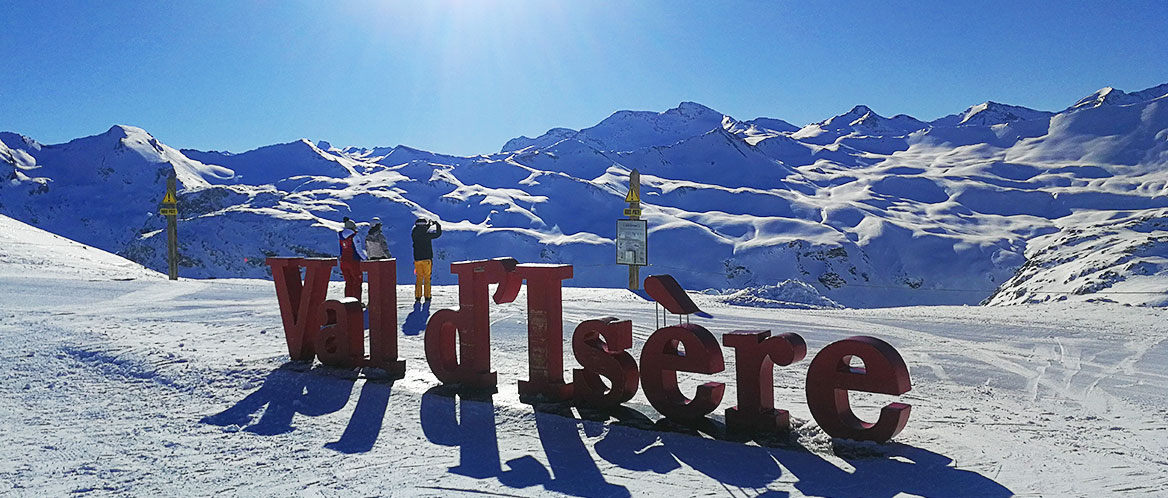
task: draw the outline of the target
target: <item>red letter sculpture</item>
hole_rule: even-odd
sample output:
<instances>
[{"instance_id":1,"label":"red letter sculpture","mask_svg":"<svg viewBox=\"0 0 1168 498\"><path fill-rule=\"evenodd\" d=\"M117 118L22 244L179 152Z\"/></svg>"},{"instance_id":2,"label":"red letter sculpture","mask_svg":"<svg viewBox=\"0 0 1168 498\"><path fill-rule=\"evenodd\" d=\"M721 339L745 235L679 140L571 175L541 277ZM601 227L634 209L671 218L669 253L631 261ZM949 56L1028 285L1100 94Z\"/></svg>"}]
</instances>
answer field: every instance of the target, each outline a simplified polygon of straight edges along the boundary
<instances>
[{"instance_id":1,"label":"red letter sculpture","mask_svg":"<svg viewBox=\"0 0 1168 498\"><path fill-rule=\"evenodd\" d=\"M370 356L366 365L384 370L390 375L400 377L405 375L405 361L398 359L396 279L396 259L362 261L361 266L362 270L368 273L369 289L369 336Z\"/></svg>"},{"instance_id":2,"label":"red letter sculpture","mask_svg":"<svg viewBox=\"0 0 1168 498\"><path fill-rule=\"evenodd\" d=\"M880 339L864 336L855 336L828 345L817 354L808 368L806 390L809 409L823 431L834 437L881 442L891 439L905 427L910 413L910 404L892 403L882 408L878 421L874 424L861 421L850 409L848 390L896 395L903 394L911 389L908 368L895 348ZM863 361L864 368L854 368L849 365L853 355Z\"/></svg>"},{"instance_id":3,"label":"red letter sculpture","mask_svg":"<svg viewBox=\"0 0 1168 498\"><path fill-rule=\"evenodd\" d=\"M570 400L572 396L572 385L564 383L563 368L562 281L573 277L572 265L550 265L522 264L517 267L517 277L527 281L529 376L527 381L519 380L518 387L520 399L526 402L536 401L555 402Z\"/></svg>"},{"instance_id":4,"label":"red letter sculpture","mask_svg":"<svg viewBox=\"0 0 1168 498\"><path fill-rule=\"evenodd\" d=\"M459 310L442 309L437 312L427 322L424 341L427 361L437 379L445 384L457 384L466 389L493 391L497 389L497 375L490 368L490 353L489 284L499 283L494 299L497 304L514 301L523 282L513 274L517 262L511 258L496 259L451 263L451 272L458 275L459 293ZM456 337L458 341L457 354L455 348Z\"/></svg>"},{"instance_id":5,"label":"red letter sculpture","mask_svg":"<svg viewBox=\"0 0 1168 498\"><path fill-rule=\"evenodd\" d=\"M324 316L322 321L323 325L315 339L316 352L322 364L330 366L352 368L361 366L364 361L364 344L363 313L360 301L350 296L339 300L327 300L320 309Z\"/></svg>"},{"instance_id":6,"label":"red letter sculpture","mask_svg":"<svg viewBox=\"0 0 1168 498\"><path fill-rule=\"evenodd\" d=\"M723 357L716 338L707 330L695 323L661 328L653 333L643 347L641 358L641 376L645 394L652 406L668 419L683 423L694 422L716 409L723 396L725 387L723 383L711 382L698 386L696 396L691 401L682 394L678 386L676 371L712 374L724 371ZM684 349L684 354L679 354L679 343Z\"/></svg>"},{"instance_id":7,"label":"red letter sculpture","mask_svg":"<svg viewBox=\"0 0 1168 498\"><path fill-rule=\"evenodd\" d=\"M574 397L578 405L598 409L611 409L631 399L638 389L639 378L636 360L625 350L632 348L632 325L630 321L609 317L585 321L576 328L573 337L573 349L576 360L583 368L573 370ZM600 376L608 378L613 388L607 388Z\"/></svg>"},{"instance_id":8,"label":"red letter sculpture","mask_svg":"<svg viewBox=\"0 0 1168 498\"><path fill-rule=\"evenodd\" d=\"M789 430L789 411L774 409L774 393L773 368L775 364L786 366L803 359L806 355L806 343L798 334L786 333L770 338L770 331L738 331L723 335L723 344L735 349L736 381L738 405L725 411L726 426L729 430L745 434L785 432Z\"/></svg>"},{"instance_id":9,"label":"red letter sculpture","mask_svg":"<svg viewBox=\"0 0 1168 498\"><path fill-rule=\"evenodd\" d=\"M669 274L647 276L643 283L644 289L647 294L671 313L682 315L696 313L701 311L676 280Z\"/></svg>"},{"instance_id":10,"label":"red letter sculpture","mask_svg":"<svg viewBox=\"0 0 1168 498\"><path fill-rule=\"evenodd\" d=\"M290 358L297 361L312 361L315 357L314 347L316 335L321 325L322 314L319 305L325 300L331 269L336 263L336 258L267 258L266 262L271 268ZM300 281L300 267L306 268L304 282Z\"/></svg>"}]
</instances>

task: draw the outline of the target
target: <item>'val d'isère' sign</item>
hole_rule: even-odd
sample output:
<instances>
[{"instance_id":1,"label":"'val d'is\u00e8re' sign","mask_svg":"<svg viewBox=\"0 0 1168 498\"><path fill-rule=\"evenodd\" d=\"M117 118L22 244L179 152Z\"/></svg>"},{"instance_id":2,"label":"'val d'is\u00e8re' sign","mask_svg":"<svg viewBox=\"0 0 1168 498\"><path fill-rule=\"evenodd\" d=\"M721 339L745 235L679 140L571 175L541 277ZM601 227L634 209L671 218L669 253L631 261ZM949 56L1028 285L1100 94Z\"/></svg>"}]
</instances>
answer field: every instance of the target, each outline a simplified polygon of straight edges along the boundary
<instances>
[{"instance_id":1,"label":"'val d'is\u00e8re' sign","mask_svg":"<svg viewBox=\"0 0 1168 498\"><path fill-rule=\"evenodd\" d=\"M715 374L725 370L722 350L715 336L701 325L687 324L661 327L648 338L641 351L639 365L632 355L632 322L615 318L588 319L574 329L571 345L580 368L572 370L572 382L565 382L563 371L562 281L573 277L572 265L520 264L510 258L451 263L451 271L458 276L459 309L437 310L427 323L424 338L426 360L439 382L466 390L495 392L498 375L491 369L489 299L500 304L514 301L526 280L529 366L528 380L518 382L518 392L525 402L571 402L581 407L609 409L631 400L640 385L651 405L669 420L687 425L701 420L720 406L726 384L707 381L689 398L679 389L677 372ZM360 264L369 281L369 355L365 353L364 316L359 299L325 300L334 258L267 258L272 270L290 358L301 361L319 360L329 366L382 368L394 376L404 375L406 363L397 356L396 260L365 261ZM875 337L855 336L825 346L810 363L806 379L807 407L820 427L832 437L885 442L905 428L911 406L893 402L883 407L876 423L861 421L850 408L848 391L900 395L912 389L907 366L896 349ZM772 336L769 331L736 331L722 335L722 344L734 350L738 405L725 411L726 429L746 436L789 431L789 413L774 407L773 367L791 365L807 356L804 338L791 332ZM852 357L860 359L864 367L852 367ZM488 286L498 284L493 297Z\"/></svg>"}]
</instances>

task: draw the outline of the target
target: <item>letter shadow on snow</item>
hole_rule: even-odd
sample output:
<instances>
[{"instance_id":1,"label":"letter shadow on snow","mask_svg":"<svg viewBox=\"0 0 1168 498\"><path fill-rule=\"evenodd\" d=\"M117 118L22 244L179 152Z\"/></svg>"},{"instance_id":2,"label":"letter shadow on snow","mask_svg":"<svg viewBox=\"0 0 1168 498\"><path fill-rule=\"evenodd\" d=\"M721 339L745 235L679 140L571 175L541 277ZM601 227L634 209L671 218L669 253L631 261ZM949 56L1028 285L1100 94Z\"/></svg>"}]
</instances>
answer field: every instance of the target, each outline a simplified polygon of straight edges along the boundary
<instances>
[{"instance_id":1,"label":"letter shadow on snow","mask_svg":"<svg viewBox=\"0 0 1168 498\"><path fill-rule=\"evenodd\" d=\"M301 362L288 362L268 374L260 388L224 411L203 418L200 422L225 427L238 427L245 431L264 436L283 434L294 430L293 419L296 414L316 417L340 411L347 405L356 379L355 371L321 366L313 368ZM356 406L345 430L338 441L327 443L325 447L344 453L359 453L371 450L379 435L388 404L393 382L382 382L366 379Z\"/></svg>"},{"instance_id":2,"label":"letter shadow on snow","mask_svg":"<svg viewBox=\"0 0 1168 498\"><path fill-rule=\"evenodd\" d=\"M797 480L793 486L806 495L830 497L890 497L904 492L927 497L969 496L1002 497L1014 495L1009 489L980 474L950 467L951 459L929 451L898 443L875 444L834 441L832 452L856 469L848 473L800 444L795 438L780 438L763 446L728 440L723 423L708 418L695 426L680 426L664 420L654 422L636 409L625 407L609 412L581 411L578 419L566 405L536 405L534 415L537 432L549 466L529 454L501 464L494 406L490 395L477 397L459 396L447 388L435 387L423 396L420 415L425 436L435 444L460 448L459 465L450 469L452 473L481 479L494 478L508 487L521 488L541 485L547 490L582 497L631 496L628 488L608 482L580 435L581 426L586 437L602 437L591 446L597 457L628 471L667 474L683 467L683 463L725 486L734 486L767 496L788 496L787 492L768 488L780 479L785 467Z\"/></svg>"},{"instance_id":3,"label":"letter shadow on snow","mask_svg":"<svg viewBox=\"0 0 1168 498\"><path fill-rule=\"evenodd\" d=\"M413 336L420 335L424 330L430 314L430 302L420 303L415 302L413 306L413 310L408 314L402 326L402 334L409 336Z\"/></svg>"},{"instance_id":4,"label":"letter shadow on snow","mask_svg":"<svg viewBox=\"0 0 1168 498\"><path fill-rule=\"evenodd\" d=\"M503 485L515 488L524 488L541 485L547 490L582 497L627 497L632 495L627 488L607 482L579 434L577 419L537 410L534 415L538 436L548 461L548 467L530 454L506 461L506 471L500 461L494 404L491 395L464 395L440 386L429 390L422 398L420 417L424 434L433 444L459 447L459 465L448 469L452 473L480 479L495 478Z\"/></svg>"}]
</instances>

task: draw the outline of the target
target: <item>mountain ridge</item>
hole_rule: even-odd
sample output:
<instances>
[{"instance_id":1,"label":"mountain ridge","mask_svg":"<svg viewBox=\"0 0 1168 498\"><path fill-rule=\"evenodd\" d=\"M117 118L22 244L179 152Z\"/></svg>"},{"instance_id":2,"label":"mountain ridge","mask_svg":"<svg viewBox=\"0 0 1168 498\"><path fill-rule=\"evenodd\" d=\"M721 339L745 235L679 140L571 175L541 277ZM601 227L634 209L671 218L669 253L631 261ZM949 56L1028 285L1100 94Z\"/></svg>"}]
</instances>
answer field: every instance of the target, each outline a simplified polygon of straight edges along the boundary
<instances>
[{"instance_id":1,"label":"mountain ridge","mask_svg":"<svg viewBox=\"0 0 1168 498\"><path fill-rule=\"evenodd\" d=\"M408 240L397 235L419 217L443 220L445 231L436 254L440 262L510 256L525 261L578 264L572 285L622 286L626 283L612 264L613 220L621 215L631 169L642 172L642 212L650 227L651 271L674 273L689 287L731 289L801 280L842 305L977 304L1013 277L1030 257L1029 241L1081 225L1167 207L1168 109L1152 98L1135 104L1082 106L1051 114L989 101L966 109L952 127L899 114L887 119L864 105L817 123L814 135L769 117L743 121L688 101L666 111L619 111L585 130L555 128L535 139L518 137L499 153L465 157L440 154L399 145L391 148L337 148L325 141L298 140L237 153L172 149L139 128L116 126L102 134L52 146L12 133L0 135L0 168L12 167L0 187L0 212L156 268L164 268L163 218L154 214L167 172L179 173L183 275L196 277L265 276L264 258L271 255L331 256L341 216L364 220L376 214L386 224L393 254L409 254ZM82 214L61 207L100 199L130 199L99 204ZM1149 262L1141 281L1158 281L1167 271ZM1020 300L1043 300L1042 289L1026 287ZM451 276L436 272L436 283L451 283ZM412 278L403 264L399 281ZM1128 95L1147 96L1155 87Z\"/></svg>"}]
</instances>

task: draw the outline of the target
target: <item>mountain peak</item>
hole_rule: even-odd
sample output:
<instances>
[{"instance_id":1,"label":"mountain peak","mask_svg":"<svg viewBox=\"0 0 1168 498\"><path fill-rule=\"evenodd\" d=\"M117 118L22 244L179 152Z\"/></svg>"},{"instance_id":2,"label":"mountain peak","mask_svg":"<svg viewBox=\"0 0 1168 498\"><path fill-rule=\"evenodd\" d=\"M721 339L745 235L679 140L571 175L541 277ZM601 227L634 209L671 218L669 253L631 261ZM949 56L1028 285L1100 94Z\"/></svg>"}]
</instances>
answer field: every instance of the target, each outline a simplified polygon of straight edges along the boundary
<instances>
[{"instance_id":1,"label":"mountain peak","mask_svg":"<svg viewBox=\"0 0 1168 498\"><path fill-rule=\"evenodd\" d=\"M865 105L856 105L848 111L844 113L833 117L819 123L822 128L832 130L841 130L850 126L868 117L884 118Z\"/></svg>"},{"instance_id":2,"label":"mountain peak","mask_svg":"<svg viewBox=\"0 0 1168 498\"><path fill-rule=\"evenodd\" d=\"M872 109L865 105L856 105L847 113L844 115L854 115L861 116L865 115L869 113L873 113Z\"/></svg>"},{"instance_id":3,"label":"mountain peak","mask_svg":"<svg viewBox=\"0 0 1168 498\"><path fill-rule=\"evenodd\" d=\"M796 140L812 140L812 143L829 143L842 136L853 134L864 136L877 136L890 137L903 136L920 129L926 128L927 124L905 114L900 114L888 119L880 115L866 105L856 105L846 113L838 115L821 122L808 125L791 135Z\"/></svg>"},{"instance_id":4,"label":"mountain peak","mask_svg":"<svg viewBox=\"0 0 1168 498\"><path fill-rule=\"evenodd\" d=\"M665 114L673 113L685 116L697 117L702 115L717 114L720 118L722 114L702 104L690 101L683 101L675 108L665 111Z\"/></svg>"},{"instance_id":5,"label":"mountain peak","mask_svg":"<svg viewBox=\"0 0 1168 498\"><path fill-rule=\"evenodd\" d=\"M942 117L930 122L934 127L965 126L989 126L1017 121L1024 121L1048 118L1054 113L1032 109L1025 107L999 103L994 101L986 101L980 104L968 107L965 111Z\"/></svg>"},{"instance_id":6,"label":"mountain peak","mask_svg":"<svg viewBox=\"0 0 1168 498\"><path fill-rule=\"evenodd\" d=\"M682 102L676 107L663 112L622 110L614 113L596 125L582 130L572 136L594 148L601 151L627 151L652 146L672 144L685 139L702 135L714 129L722 127L723 114L703 105L693 102Z\"/></svg>"},{"instance_id":7,"label":"mountain peak","mask_svg":"<svg viewBox=\"0 0 1168 498\"><path fill-rule=\"evenodd\" d=\"M26 151L31 150L38 151L42 148L42 144L31 138L22 134L10 132L0 132L0 141L10 148L18 148Z\"/></svg>"},{"instance_id":8,"label":"mountain peak","mask_svg":"<svg viewBox=\"0 0 1168 498\"><path fill-rule=\"evenodd\" d=\"M1135 104L1157 99L1168 95L1168 82L1136 92L1128 93L1110 86L1104 87L1077 102L1067 110L1098 107L1108 105L1126 105Z\"/></svg>"},{"instance_id":9,"label":"mountain peak","mask_svg":"<svg viewBox=\"0 0 1168 498\"><path fill-rule=\"evenodd\" d=\"M141 128L127 125L121 125L115 124L108 130L101 135L105 136L114 137L119 139L128 137L134 135L144 135L152 137L148 132Z\"/></svg>"}]
</instances>

